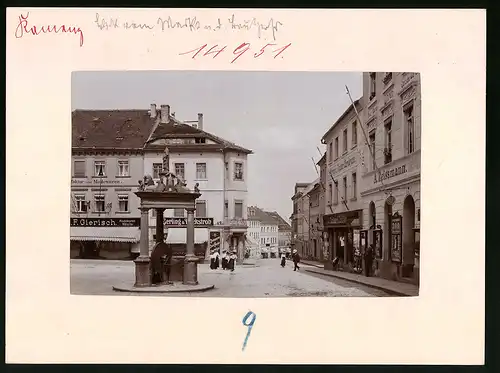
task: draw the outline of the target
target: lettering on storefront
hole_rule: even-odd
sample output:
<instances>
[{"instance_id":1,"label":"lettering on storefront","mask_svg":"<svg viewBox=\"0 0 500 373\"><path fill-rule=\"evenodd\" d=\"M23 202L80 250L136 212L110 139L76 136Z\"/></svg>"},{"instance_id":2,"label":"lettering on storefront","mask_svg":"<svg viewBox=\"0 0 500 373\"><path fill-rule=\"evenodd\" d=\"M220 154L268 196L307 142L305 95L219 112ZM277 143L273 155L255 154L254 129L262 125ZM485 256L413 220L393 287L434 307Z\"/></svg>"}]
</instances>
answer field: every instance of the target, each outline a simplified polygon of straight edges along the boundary
<instances>
[{"instance_id":1,"label":"lettering on storefront","mask_svg":"<svg viewBox=\"0 0 500 373\"><path fill-rule=\"evenodd\" d=\"M332 170L333 173L337 173L350 166L355 164L356 162L356 161L355 157L353 157L349 159L340 164Z\"/></svg>"},{"instance_id":2,"label":"lettering on storefront","mask_svg":"<svg viewBox=\"0 0 500 373\"><path fill-rule=\"evenodd\" d=\"M347 226L361 226L362 216L362 210L357 210L355 211L350 211L341 213L326 215L323 217L324 227Z\"/></svg>"},{"instance_id":3,"label":"lettering on storefront","mask_svg":"<svg viewBox=\"0 0 500 373\"><path fill-rule=\"evenodd\" d=\"M70 226L75 227L140 227L140 218L130 218L126 219L122 218L70 218Z\"/></svg>"},{"instance_id":4,"label":"lettering on storefront","mask_svg":"<svg viewBox=\"0 0 500 373\"><path fill-rule=\"evenodd\" d=\"M175 218L169 217L164 219L164 225L167 227L187 227L187 218ZM214 219L212 218L195 218L194 221L194 226L197 227L208 227L213 226Z\"/></svg>"},{"instance_id":5,"label":"lettering on storefront","mask_svg":"<svg viewBox=\"0 0 500 373\"><path fill-rule=\"evenodd\" d=\"M406 165L401 165L403 166L396 167L389 170L381 171L379 173L375 173L374 176L374 182L375 184L387 179L389 179L407 172Z\"/></svg>"},{"instance_id":6,"label":"lettering on storefront","mask_svg":"<svg viewBox=\"0 0 500 373\"><path fill-rule=\"evenodd\" d=\"M101 185L118 185L122 183L122 181L120 180L109 180L93 179L92 182L92 184ZM89 181L86 179L72 179L71 182L73 184L89 184Z\"/></svg>"}]
</instances>

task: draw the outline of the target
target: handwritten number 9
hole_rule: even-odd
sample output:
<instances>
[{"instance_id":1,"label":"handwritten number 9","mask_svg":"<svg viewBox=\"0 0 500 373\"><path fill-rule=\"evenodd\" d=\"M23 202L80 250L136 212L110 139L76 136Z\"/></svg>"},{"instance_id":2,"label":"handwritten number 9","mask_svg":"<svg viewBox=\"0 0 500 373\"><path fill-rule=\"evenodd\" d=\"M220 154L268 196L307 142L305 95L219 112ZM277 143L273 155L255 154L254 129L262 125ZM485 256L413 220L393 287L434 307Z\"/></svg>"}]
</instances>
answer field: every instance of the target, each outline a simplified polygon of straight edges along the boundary
<instances>
[{"instance_id":1,"label":"handwritten number 9","mask_svg":"<svg viewBox=\"0 0 500 373\"><path fill-rule=\"evenodd\" d=\"M233 54L238 55L230 62L233 63L243 54L247 51L248 51L250 43L241 43L233 52Z\"/></svg>"},{"instance_id":2,"label":"handwritten number 9","mask_svg":"<svg viewBox=\"0 0 500 373\"><path fill-rule=\"evenodd\" d=\"M242 351L244 351L249 337L254 324L256 319L256 314L251 311L249 311L244 317L242 321L243 325L247 327L247 333L242 347ZM248 319L251 318L249 322Z\"/></svg>"}]
</instances>

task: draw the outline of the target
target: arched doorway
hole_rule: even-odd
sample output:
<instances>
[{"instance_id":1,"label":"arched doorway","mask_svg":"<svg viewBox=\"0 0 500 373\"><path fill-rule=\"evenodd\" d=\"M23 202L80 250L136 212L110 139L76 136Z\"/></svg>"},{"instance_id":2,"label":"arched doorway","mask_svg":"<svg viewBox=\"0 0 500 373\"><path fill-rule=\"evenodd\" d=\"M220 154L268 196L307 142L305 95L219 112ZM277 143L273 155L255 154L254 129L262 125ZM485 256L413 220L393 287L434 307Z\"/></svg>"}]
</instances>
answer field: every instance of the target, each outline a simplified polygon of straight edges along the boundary
<instances>
[{"instance_id":1,"label":"arched doorway","mask_svg":"<svg viewBox=\"0 0 500 373\"><path fill-rule=\"evenodd\" d=\"M402 275L405 277L411 277L413 272L414 263L415 237L414 229L415 225L415 205L413 197L409 195L404 199L403 210L402 233L403 264L403 268Z\"/></svg>"}]
</instances>

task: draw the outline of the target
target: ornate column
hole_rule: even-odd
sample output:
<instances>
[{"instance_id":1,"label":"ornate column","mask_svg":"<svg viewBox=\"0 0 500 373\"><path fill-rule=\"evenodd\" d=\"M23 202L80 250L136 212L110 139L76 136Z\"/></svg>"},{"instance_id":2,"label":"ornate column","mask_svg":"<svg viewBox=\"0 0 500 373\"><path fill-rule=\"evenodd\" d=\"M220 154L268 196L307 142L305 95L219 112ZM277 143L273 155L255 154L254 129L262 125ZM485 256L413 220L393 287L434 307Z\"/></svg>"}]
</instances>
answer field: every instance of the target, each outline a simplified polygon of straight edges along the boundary
<instances>
[{"instance_id":1,"label":"ornate column","mask_svg":"<svg viewBox=\"0 0 500 373\"><path fill-rule=\"evenodd\" d=\"M136 278L134 287L140 287L151 286L150 268L149 245L149 208L142 208L141 206L140 211L141 209L140 246L140 255L136 258L135 263L135 272Z\"/></svg>"},{"instance_id":2,"label":"ornate column","mask_svg":"<svg viewBox=\"0 0 500 373\"><path fill-rule=\"evenodd\" d=\"M160 243L164 241L164 226L163 219L164 209L156 209L156 243Z\"/></svg>"},{"instance_id":3,"label":"ornate column","mask_svg":"<svg viewBox=\"0 0 500 373\"><path fill-rule=\"evenodd\" d=\"M194 240L194 208L187 209L187 218L186 249L186 253L184 263L183 284L190 285L198 285L197 274L197 262L198 260L195 255Z\"/></svg>"}]
</instances>

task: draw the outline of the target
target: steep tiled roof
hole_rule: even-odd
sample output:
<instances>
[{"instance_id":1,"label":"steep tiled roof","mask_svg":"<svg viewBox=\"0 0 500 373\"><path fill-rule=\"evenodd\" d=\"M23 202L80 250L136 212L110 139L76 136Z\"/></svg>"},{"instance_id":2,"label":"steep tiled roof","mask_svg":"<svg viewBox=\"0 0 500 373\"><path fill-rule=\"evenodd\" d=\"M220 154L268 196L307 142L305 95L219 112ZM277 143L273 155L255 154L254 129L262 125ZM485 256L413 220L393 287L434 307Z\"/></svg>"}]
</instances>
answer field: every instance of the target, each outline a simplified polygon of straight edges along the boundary
<instances>
[{"instance_id":1,"label":"steep tiled roof","mask_svg":"<svg viewBox=\"0 0 500 373\"><path fill-rule=\"evenodd\" d=\"M76 110L72 112L72 147L89 148L115 148L138 149L142 148L149 135L154 123L147 110Z\"/></svg>"},{"instance_id":2,"label":"steep tiled roof","mask_svg":"<svg viewBox=\"0 0 500 373\"><path fill-rule=\"evenodd\" d=\"M291 230L291 228L290 224L283 219L276 211L272 211L274 212L268 212L268 214L269 214L275 218L278 222L279 228L279 230Z\"/></svg>"},{"instance_id":3,"label":"steep tiled roof","mask_svg":"<svg viewBox=\"0 0 500 373\"><path fill-rule=\"evenodd\" d=\"M268 225L278 225L278 223L275 218L267 212L255 206L251 206L249 207L248 208L248 220L253 220L260 221L262 225L263 224Z\"/></svg>"},{"instance_id":4,"label":"steep tiled roof","mask_svg":"<svg viewBox=\"0 0 500 373\"><path fill-rule=\"evenodd\" d=\"M170 117L169 123L159 123L150 137L149 142L151 142L161 138L177 137L181 137L184 135L189 135L189 137L207 138L223 147L221 148L233 150L247 154L252 154L251 150L244 148L210 133L199 129L184 123L173 117ZM208 149L210 144L197 144L200 148L206 146Z\"/></svg>"}]
</instances>

